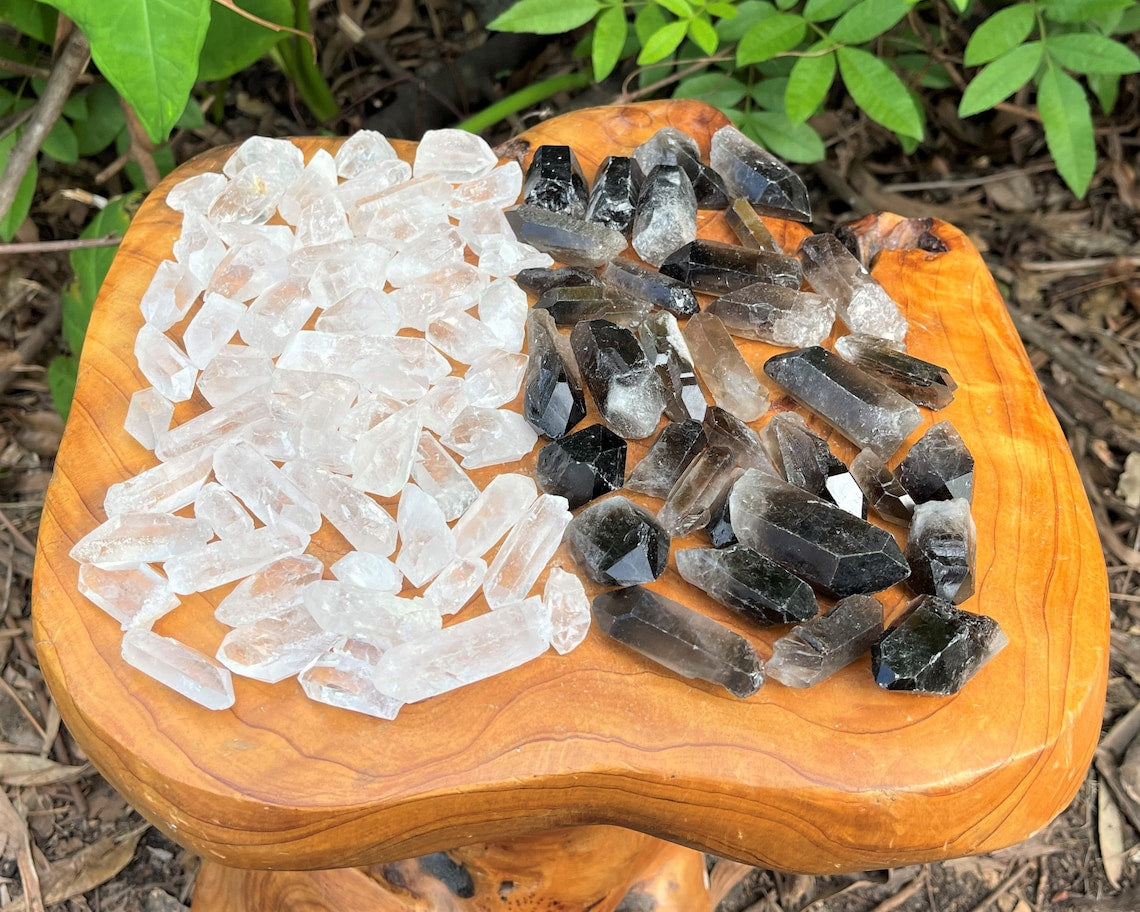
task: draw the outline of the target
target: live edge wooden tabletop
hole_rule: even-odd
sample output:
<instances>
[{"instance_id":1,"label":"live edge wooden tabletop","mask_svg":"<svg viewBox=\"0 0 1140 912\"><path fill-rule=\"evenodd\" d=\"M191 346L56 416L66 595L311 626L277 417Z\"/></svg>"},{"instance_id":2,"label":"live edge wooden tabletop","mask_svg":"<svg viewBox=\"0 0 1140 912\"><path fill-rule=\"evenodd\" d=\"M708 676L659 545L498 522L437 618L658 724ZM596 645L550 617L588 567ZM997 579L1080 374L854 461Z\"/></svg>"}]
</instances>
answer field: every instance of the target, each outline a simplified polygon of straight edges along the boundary
<instances>
[{"instance_id":1,"label":"live edge wooden tabletop","mask_svg":"<svg viewBox=\"0 0 1140 912\"><path fill-rule=\"evenodd\" d=\"M1100 726L1108 654L1107 583L1098 539L1074 464L991 277L968 238L950 225L872 216L855 226L860 245L878 253L873 270L910 320L909 351L947 367L960 385L953 405L924 419L952 421L976 457L977 593L962 607L996 617L1011 644L955 697L937 698L884 692L874 685L866 658L813 689L797 692L771 681L746 701L675 676L592 631L584 645L564 658L553 653L510 673L404 709L392 723L309 702L294 679L274 686L235 678L236 706L212 713L166 690L121 662L119 625L77 594L77 567L67 555L74 542L102 520L105 488L155 462L122 428L129 395L145 385L132 354L142 292L177 237L181 217L163 204L168 188L188 175L219 168L230 150L216 150L185 164L150 195L132 223L98 300L83 354L75 400L44 508L34 582L34 624L39 660L66 722L102 773L143 813L174 839L230 867L304 869L371 863L578 824L619 824L743 861L803 872L867 869L990 850L1022 840L1068 804L1084 775ZM520 159L542 142L569 143L590 178L606 154L624 154L664 125L694 134L704 152L724 116L697 102L660 102L577 112L540 124L502 149ZM155 628L212 654L224 632L211 613L229 586L187 599ZM686 586L672 568L651 588L696 606L749 638L765 658L780 630L756 630ZM702 235L731 240L721 214L703 213ZM806 228L772 221L777 236L792 250ZM329 557L347 547L327 525L316 541ZM747 342L742 347L756 370L774 349ZM908 594L899 586L885 594L890 612L896 616ZM205 406L197 397L175 411L180 422ZM306 156L341 140L304 139ZM835 452L850 458L852 447L833 435ZM630 466L646 447L631 445Z\"/></svg>"}]
</instances>

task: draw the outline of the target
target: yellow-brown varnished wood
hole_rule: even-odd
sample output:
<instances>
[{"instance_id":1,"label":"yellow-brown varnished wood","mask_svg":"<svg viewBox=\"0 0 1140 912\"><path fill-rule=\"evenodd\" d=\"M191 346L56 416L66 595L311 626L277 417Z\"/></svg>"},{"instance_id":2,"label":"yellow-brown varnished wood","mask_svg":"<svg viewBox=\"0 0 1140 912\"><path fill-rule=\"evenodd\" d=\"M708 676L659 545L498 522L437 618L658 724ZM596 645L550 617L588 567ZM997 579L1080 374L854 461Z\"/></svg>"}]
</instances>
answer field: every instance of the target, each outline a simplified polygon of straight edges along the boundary
<instances>
[{"instance_id":1,"label":"yellow-brown varnished wood","mask_svg":"<svg viewBox=\"0 0 1140 912\"><path fill-rule=\"evenodd\" d=\"M290 870L377 864L477 843L499 843L565 826L615 824L767 867L807 872L867 869L989 850L1021 840L1051 819L1074 795L1096 743L1107 667L1107 585L1097 537L1073 462L983 260L962 233L943 222L926 225L883 214L856 226L864 247L880 250L873 270L910 319L909 351L947 366L960 385L954 404L926 420L951 419L977 458L974 513L978 529L977 594L963 607L995 616L1009 635L1009 646L956 697L934 698L882 692L872 682L866 658L811 691L793 691L771 682L747 700L677 678L592 631L585 645L564 658L552 653L511 673L405 709L393 723L309 703L295 682L272 685L237 679L235 708L212 714L163 689L120 661L118 625L76 594L77 568L66 555L75 541L105 518L101 506L106 487L152 464L153 459L121 429L130 393L144 385L132 355L142 293L176 237L180 218L163 204L172 183L222 163L222 150L184 165L149 196L130 228L99 298L82 358L76 398L44 509L34 585L34 623L39 660L66 722L97 765L137 808L172 837L222 866ZM705 149L722 116L695 102L667 102L575 112L540 125L509 144L504 153L519 156L542 142L570 142L590 176L605 155L625 153L665 124L692 132ZM210 613L227 589L190 597L155 628L212 654L224 631ZM652 588L699 608L747 636L765 657L781 630L754 630L683 583L672 568ZM722 215L703 212L702 235L729 239ZM771 221L778 237L793 248L804 228ZM756 369L774 349L753 342L741 346ZM300 140L305 152L337 146L338 139ZM331 555L346 546L326 530L319 543ZM896 615L907 593L899 587L885 596ZM205 405L198 398L177 408L181 421ZM832 437L838 455L852 456L850 445Z\"/></svg>"}]
</instances>

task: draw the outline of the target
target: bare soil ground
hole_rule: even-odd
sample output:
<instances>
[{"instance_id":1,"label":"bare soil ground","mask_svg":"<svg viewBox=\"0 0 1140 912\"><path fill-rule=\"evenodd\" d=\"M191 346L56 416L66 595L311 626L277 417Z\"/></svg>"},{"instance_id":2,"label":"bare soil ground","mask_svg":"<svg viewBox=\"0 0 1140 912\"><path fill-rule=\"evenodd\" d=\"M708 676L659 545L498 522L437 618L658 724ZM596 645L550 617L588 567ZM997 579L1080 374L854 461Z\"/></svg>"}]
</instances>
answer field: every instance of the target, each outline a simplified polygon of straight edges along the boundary
<instances>
[{"instance_id":1,"label":"bare soil ground","mask_svg":"<svg viewBox=\"0 0 1140 912\"><path fill-rule=\"evenodd\" d=\"M1016 104L982 124L961 123L940 104L931 106L929 139L915 155L903 158L888 136L848 107L838 107L817 122L830 147L827 162L803 171L815 191L820 230L877 209L945 218L963 228L983 252L1004 293L1081 471L1098 522L1112 591L1112 661L1101 750L1074 802L1055 822L1026 843L997 853L931 865L826 878L791 876L710 858L712 884L721 912L973 912L993 908L1007 912L1140 909L1140 708L1140 265L1140 138L1140 80L1125 83L1117 115L1098 127L1102 161L1087 200L1075 201L1054 173L1034 114ZM43 366L58 349L59 294L71 277L65 253L40 251L0 258L0 728L0 911L23 908L26 891L73 911L174 912L188 905L196 859L146 825L90 766L60 720L38 670L30 632L29 590L39 511L63 427L49 398ZM426 128L444 125L525 82L566 70L571 64L567 42L542 42L540 51L514 38L493 49L510 76L487 71L474 84L462 74L487 37L474 26L492 4L457 9L451 2L357 4L363 37L339 22L333 3L317 11L321 62L345 111L328 129L341 134L363 126L385 126L412 138ZM288 83L265 63L218 90L220 119L172 141L177 158L254 133L288 135L315 131ZM75 237L99 201L127 189L123 158L46 171L31 217L17 240L30 243ZM490 139L500 141L528 123L575 106L638 96L618 81L575 98L560 96L499 126Z\"/></svg>"}]
</instances>

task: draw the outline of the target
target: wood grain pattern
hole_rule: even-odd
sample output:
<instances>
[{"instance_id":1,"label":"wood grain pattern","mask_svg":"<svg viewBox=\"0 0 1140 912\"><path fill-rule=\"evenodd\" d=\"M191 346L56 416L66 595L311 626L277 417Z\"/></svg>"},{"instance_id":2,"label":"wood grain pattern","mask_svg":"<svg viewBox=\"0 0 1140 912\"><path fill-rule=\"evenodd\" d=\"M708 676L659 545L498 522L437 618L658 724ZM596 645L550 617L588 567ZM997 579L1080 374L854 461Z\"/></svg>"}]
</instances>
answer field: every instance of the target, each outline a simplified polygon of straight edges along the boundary
<instances>
[{"instance_id":1,"label":"wood grain pattern","mask_svg":"<svg viewBox=\"0 0 1140 912\"><path fill-rule=\"evenodd\" d=\"M70 546L101 520L105 487L152 464L152 458L121 429L130 393L144 385L132 355L140 295L175 239L180 218L162 202L173 182L222 163L222 149L185 165L151 194L134 221L99 297L81 364L76 398L43 514L34 587L34 624L39 659L66 722L99 768L141 812L173 838L225 866L296 869L379 863L478 842L500 841L570 825L617 824L751 863L803 872L855 870L916 862L994 849L1023 839L1057 814L1075 794L1096 742L1107 669L1107 584L1097 537L1074 465L998 293L978 253L958 230L940 222L929 228L947 250L883 249L873 270L911 320L910 350L949 367L960 386L955 403L935 417L951 419L977 457L974 512L979 534L977 595L963 607L997 617L1011 645L957 696L938 699L885 693L873 685L865 659L807 693L771 683L744 702L714 688L688 684L592 632L583 646L565 658L552 653L509 674L406 709L391 724L309 703L295 681L272 686L238 679L236 707L212 714L163 689L120 661L118 625L78 596ZM703 104L674 102L577 112L535 127L503 150L517 156L543 142L571 142L590 176L605 154L627 152L663 125L678 125L706 143L724 118ZM210 616L224 589L192 597L155 627L212 654L224 631ZM653 588L695 605L748 637L765 656L779 631L748 630L728 611L700 597L670 570ZM886 214L856 227L877 248L915 226ZM729 238L720 215L705 214L703 235ZM793 246L804 228L772 222L778 235ZM752 343L742 347L756 368L773 349ZM179 405L175 420L184 420L204 405L199 399ZM338 140L300 140L307 155ZM320 541L334 554L345 545L329 532ZM906 596L902 590L887 593L894 612ZM836 452L849 457L852 449L836 438Z\"/></svg>"}]
</instances>

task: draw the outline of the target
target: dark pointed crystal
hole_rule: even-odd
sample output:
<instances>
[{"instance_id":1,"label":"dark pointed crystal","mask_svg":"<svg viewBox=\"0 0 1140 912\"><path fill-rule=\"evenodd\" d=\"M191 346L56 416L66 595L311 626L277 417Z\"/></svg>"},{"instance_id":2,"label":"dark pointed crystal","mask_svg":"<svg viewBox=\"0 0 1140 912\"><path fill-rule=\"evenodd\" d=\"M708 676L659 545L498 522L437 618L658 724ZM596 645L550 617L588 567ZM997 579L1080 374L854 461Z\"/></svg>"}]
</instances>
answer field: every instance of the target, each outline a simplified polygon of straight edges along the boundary
<instances>
[{"instance_id":1,"label":"dark pointed crystal","mask_svg":"<svg viewBox=\"0 0 1140 912\"><path fill-rule=\"evenodd\" d=\"M974 467L974 459L961 437L947 420L932 426L911 448L897 470L897 477L916 503L957 498L972 499Z\"/></svg>"},{"instance_id":2,"label":"dark pointed crystal","mask_svg":"<svg viewBox=\"0 0 1140 912\"><path fill-rule=\"evenodd\" d=\"M719 242L699 239L685 244L666 257L660 266L661 272L689 285L696 291L716 295L728 293L758 282L764 282L798 289L802 281L802 267L796 258Z\"/></svg>"},{"instance_id":3,"label":"dark pointed crystal","mask_svg":"<svg viewBox=\"0 0 1140 912\"><path fill-rule=\"evenodd\" d=\"M897 350L888 341L858 334L852 334L836 340L836 351L847 360L873 374L915 404L937 410L943 408L952 402L957 385L947 369Z\"/></svg>"},{"instance_id":4,"label":"dark pointed crystal","mask_svg":"<svg viewBox=\"0 0 1140 912\"><path fill-rule=\"evenodd\" d=\"M652 170L644 180L638 199L631 237L632 247L642 259L655 266L660 266L669 255L696 237L696 200L690 180L679 166L660 165Z\"/></svg>"},{"instance_id":5,"label":"dark pointed crystal","mask_svg":"<svg viewBox=\"0 0 1140 912\"><path fill-rule=\"evenodd\" d=\"M733 526L741 543L764 554L802 578L838 596L877 592L905 579L909 574L909 567L894 537L884 530L852 515L831 504L779 479L756 470L749 470L736 481L730 496Z\"/></svg>"},{"instance_id":6,"label":"dark pointed crystal","mask_svg":"<svg viewBox=\"0 0 1140 912\"><path fill-rule=\"evenodd\" d=\"M764 365L764 372L782 386L796 400L817 414L851 440L863 447L870 447L887 459L922 421L918 408L872 376L825 349L817 346L773 356Z\"/></svg>"},{"instance_id":7,"label":"dark pointed crystal","mask_svg":"<svg viewBox=\"0 0 1140 912\"><path fill-rule=\"evenodd\" d=\"M882 602L872 596L852 595L839 601L832 610L793 628L791 632L774 643L772 657L765 668L769 675L789 687L806 688L821 682L869 651L883 631L884 615Z\"/></svg>"},{"instance_id":8,"label":"dark pointed crystal","mask_svg":"<svg viewBox=\"0 0 1140 912\"><path fill-rule=\"evenodd\" d=\"M524 383L523 414L528 423L539 433L552 438L560 438L566 434L586 416L585 397L580 376L567 340L559 333L553 320L546 311L532 310L528 315L526 329L529 356Z\"/></svg>"},{"instance_id":9,"label":"dark pointed crystal","mask_svg":"<svg viewBox=\"0 0 1140 912\"><path fill-rule=\"evenodd\" d=\"M631 230L642 178L641 170L632 158L623 156L609 156L602 163L595 178L586 209L586 218L628 236Z\"/></svg>"},{"instance_id":10,"label":"dark pointed crystal","mask_svg":"<svg viewBox=\"0 0 1140 912\"><path fill-rule=\"evenodd\" d=\"M912 571L907 584L916 593L931 594L956 604L963 602L974 593L974 571L976 559L976 532L968 501L959 498L947 501L931 501L918 505L915 509L905 552Z\"/></svg>"},{"instance_id":11,"label":"dark pointed crystal","mask_svg":"<svg viewBox=\"0 0 1140 912\"><path fill-rule=\"evenodd\" d=\"M611 295L604 286L583 285L551 288L539 298L533 307L548 311L558 326L572 326L583 320L605 318L617 322L639 322L648 310L647 305L629 298Z\"/></svg>"},{"instance_id":12,"label":"dark pointed crystal","mask_svg":"<svg viewBox=\"0 0 1140 912\"><path fill-rule=\"evenodd\" d=\"M530 294L540 297L549 290L556 288L579 286L601 286L601 280L594 271L580 267L565 266L556 268L536 267L522 270L515 277L516 283Z\"/></svg>"},{"instance_id":13,"label":"dark pointed crystal","mask_svg":"<svg viewBox=\"0 0 1140 912\"><path fill-rule=\"evenodd\" d=\"M732 489L727 489L713 504L710 510L709 519L705 527L711 543L714 548L723 548L735 544L738 540L731 524L730 494Z\"/></svg>"},{"instance_id":14,"label":"dark pointed crystal","mask_svg":"<svg viewBox=\"0 0 1140 912\"><path fill-rule=\"evenodd\" d=\"M867 517L867 501L846 465L833 454L827 442L810 430L801 416L793 412L783 412L773 417L760 433L761 441L773 462L787 481L836 504L847 512L862 519Z\"/></svg>"},{"instance_id":15,"label":"dark pointed crystal","mask_svg":"<svg viewBox=\"0 0 1140 912\"><path fill-rule=\"evenodd\" d=\"M665 398L665 413L672 421L683 421L690 418L699 420L703 418L707 409L705 395L699 384L688 345L673 314L663 311L658 311L648 316L637 329L643 346L653 361L664 390Z\"/></svg>"},{"instance_id":16,"label":"dark pointed crystal","mask_svg":"<svg viewBox=\"0 0 1140 912\"><path fill-rule=\"evenodd\" d=\"M569 523L566 533L566 541L571 554L584 573L591 579L604 585L627 586L650 582L664 573L669 552L670 537L649 511L618 495L589 505Z\"/></svg>"},{"instance_id":17,"label":"dark pointed crystal","mask_svg":"<svg viewBox=\"0 0 1140 912\"><path fill-rule=\"evenodd\" d=\"M732 201L725 213L726 221L743 245L748 248L780 254L783 252L766 226L750 203L746 199L740 198Z\"/></svg>"},{"instance_id":18,"label":"dark pointed crystal","mask_svg":"<svg viewBox=\"0 0 1140 912\"><path fill-rule=\"evenodd\" d=\"M626 483L627 489L664 499L683 472L707 444L704 429L700 422L693 420L686 420L665 425L644 456L632 470Z\"/></svg>"},{"instance_id":19,"label":"dark pointed crystal","mask_svg":"<svg viewBox=\"0 0 1140 912\"><path fill-rule=\"evenodd\" d=\"M681 166L693 185L698 207L702 209L725 209L729 203L729 196L721 176L701 161L699 147L694 139L676 128L667 127L660 130L634 150L634 157L643 172L647 174L654 168L661 165Z\"/></svg>"},{"instance_id":20,"label":"dark pointed crystal","mask_svg":"<svg viewBox=\"0 0 1140 912\"><path fill-rule=\"evenodd\" d=\"M877 453L870 449L863 449L850 463L850 472L872 508L883 519L905 526L910 524L915 505L913 499Z\"/></svg>"},{"instance_id":21,"label":"dark pointed crystal","mask_svg":"<svg viewBox=\"0 0 1140 912\"><path fill-rule=\"evenodd\" d=\"M687 678L696 678L720 685L736 696L744 698L755 693L764 682L763 665L749 641L701 613L638 586L599 594L593 601L594 618L602 632L630 647L644 656Z\"/></svg>"},{"instance_id":22,"label":"dark pointed crystal","mask_svg":"<svg viewBox=\"0 0 1140 912\"><path fill-rule=\"evenodd\" d=\"M679 317L686 317L698 312L699 305L692 289L680 282L655 270L649 269L631 260L617 259L608 263L601 275L601 281L612 291L643 302L649 306L667 311Z\"/></svg>"},{"instance_id":23,"label":"dark pointed crystal","mask_svg":"<svg viewBox=\"0 0 1140 912\"><path fill-rule=\"evenodd\" d=\"M991 659L1007 645L1008 639L995 620L987 616L966 612L935 596L923 595L912 601L901 622L884 633L872 648L872 667L876 683L884 689L935 695L955 694Z\"/></svg>"},{"instance_id":24,"label":"dark pointed crystal","mask_svg":"<svg viewBox=\"0 0 1140 912\"><path fill-rule=\"evenodd\" d=\"M587 184L574 152L567 145L543 145L536 149L526 173L523 189L524 203L581 218L585 215L587 196Z\"/></svg>"},{"instance_id":25,"label":"dark pointed crystal","mask_svg":"<svg viewBox=\"0 0 1140 912\"><path fill-rule=\"evenodd\" d=\"M738 471L732 452L720 446L710 446L701 451L680 476L669 493L658 515L661 525L674 537L684 536L708 522L712 505L720 499L731 486Z\"/></svg>"},{"instance_id":26,"label":"dark pointed crystal","mask_svg":"<svg viewBox=\"0 0 1140 912\"><path fill-rule=\"evenodd\" d=\"M713 168L720 174L732 195L746 199L762 214L804 222L811 222L811 207L807 190L802 179L784 163L749 139L733 126L725 126L712 135L710 161Z\"/></svg>"},{"instance_id":27,"label":"dark pointed crystal","mask_svg":"<svg viewBox=\"0 0 1140 912\"><path fill-rule=\"evenodd\" d=\"M656 430L664 405L664 393L660 379L635 335L628 329L606 320L591 320L578 323L571 332L571 345L583 378L604 421L617 434L627 439L640 439L648 436Z\"/></svg>"},{"instance_id":28,"label":"dark pointed crystal","mask_svg":"<svg viewBox=\"0 0 1140 912\"><path fill-rule=\"evenodd\" d=\"M539 451L536 476L540 488L546 493L566 497L570 509L574 509L594 499L621 487L624 480L627 446L625 441L601 424L596 424L565 436L546 445Z\"/></svg>"},{"instance_id":29,"label":"dark pointed crystal","mask_svg":"<svg viewBox=\"0 0 1140 912\"><path fill-rule=\"evenodd\" d=\"M725 448L732 454L736 465L742 468L756 468L775 476L776 471L766 454L758 435L750 426L719 406L709 406L704 419L705 433L710 445Z\"/></svg>"},{"instance_id":30,"label":"dark pointed crystal","mask_svg":"<svg viewBox=\"0 0 1140 912\"><path fill-rule=\"evenodd\" d=\"M767 626L807 620L818 613L819 605L809 585L765 556L745 546L739 544L722 549L708 548L681 549L676 552L677 569L683 578L721 603L742 613L756 624Z\"/></svg>"},{"instance_id":31,"label":"dark pointed crystal","mask_svg":"<svg viewBox=\"0 0 1140 912\"><path fill-rule=\"evenodd\" d=\"M547 253L562 264L586 267L603 265L626 249L627 241L621 233L581 218L524 203L506 210L505 215L518 240Z\"/></svg>"}]
</instances>

